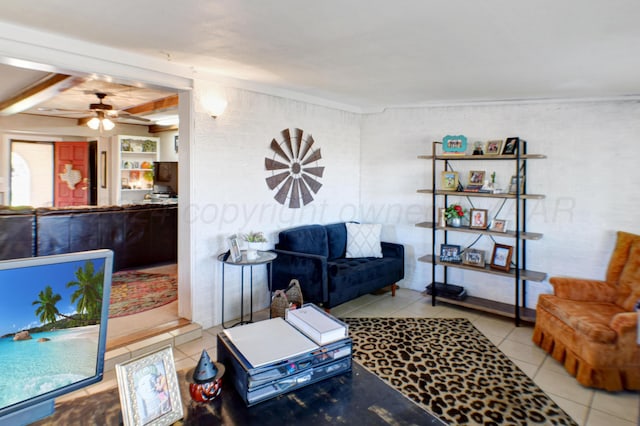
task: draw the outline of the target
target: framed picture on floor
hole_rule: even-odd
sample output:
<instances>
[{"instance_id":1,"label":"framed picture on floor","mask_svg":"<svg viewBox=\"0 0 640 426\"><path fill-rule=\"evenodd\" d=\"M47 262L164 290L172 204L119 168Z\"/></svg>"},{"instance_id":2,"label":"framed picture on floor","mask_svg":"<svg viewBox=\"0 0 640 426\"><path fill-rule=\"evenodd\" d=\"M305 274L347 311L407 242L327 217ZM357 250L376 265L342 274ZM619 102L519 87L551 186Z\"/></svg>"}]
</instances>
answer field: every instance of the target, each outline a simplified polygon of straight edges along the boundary
<instances>
[{"instance_id":1,"label":"framed picture on floor","mask_svg":"<svg viewBox=\"0 0 640 426\"><path fill-rule=\"evenodd\" d=\"M490 267L494 269L502 270L507 272L510 270L513 247L508 245L499 244L495 244L494 247Z\"/></svg>"},{"instance_id":2,"label":"framed picture on floor","mask_svg":"<svg viewBox=\"0 0 640 426\"><path fill-rule=\"evenodd\" d=\"M159 350L116 365L116 373L121 404L123 421L125 426L142 425L170 425L183 418L184 413L171 345Z\"/></svg>"}]
</instances>

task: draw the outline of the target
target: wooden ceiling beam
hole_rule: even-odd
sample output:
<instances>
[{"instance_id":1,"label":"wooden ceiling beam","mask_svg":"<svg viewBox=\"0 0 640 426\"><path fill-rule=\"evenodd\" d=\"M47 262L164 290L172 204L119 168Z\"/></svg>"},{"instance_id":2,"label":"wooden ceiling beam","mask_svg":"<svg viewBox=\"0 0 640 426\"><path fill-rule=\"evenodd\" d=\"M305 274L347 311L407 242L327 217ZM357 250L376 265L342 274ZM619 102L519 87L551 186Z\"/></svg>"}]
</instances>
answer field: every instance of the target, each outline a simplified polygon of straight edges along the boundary
<instances>
[{"instance_id":1,"label":"wooden ceiling beam","mask_svg":"<svg viewBox=\"0 0 640 426\"><path fill-rule=\"evenodd\" d=\"M178 125L159 125L155 124L154 125L150 125L148 126L149 130L149 133L158 133L166 131L175 131L179 129Z\"/></svg>"},{"instance_id":2,"label":"wooden ceiling beam","mask_svg":"<svg viewBox=\"0 0 640 426\"><path fill-rule=\"evenodd\" d=\"M127 112L131 114L137 115L154 112L154 111L163 110L174 108L178 107L178 95L177 94L168 97L125 109L123 111Z\"/></svg>"},{"instance_id":3,"label":"wooden ceiling beam","mask_svg":"<svg viewBox=\"0 0 640 426\"><path fill-rule=\"evenodd\" d=\"M61 74L50 73L41 80L26 88L10 98L0 102L0 115L6 116L22 112L52 98L62 92L83 82L84 78Z\"/></svg>"}]
</instances>

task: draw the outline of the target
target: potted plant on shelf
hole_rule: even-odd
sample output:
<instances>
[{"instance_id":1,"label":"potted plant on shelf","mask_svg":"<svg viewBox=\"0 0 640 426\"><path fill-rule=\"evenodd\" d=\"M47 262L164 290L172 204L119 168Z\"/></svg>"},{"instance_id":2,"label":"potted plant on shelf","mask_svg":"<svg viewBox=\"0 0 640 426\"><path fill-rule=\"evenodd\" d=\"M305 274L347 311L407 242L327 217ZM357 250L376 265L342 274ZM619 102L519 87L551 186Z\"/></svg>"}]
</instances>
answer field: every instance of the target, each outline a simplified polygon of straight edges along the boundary
<instances>
[{"instance_id":1,"label":"potted plant on shelf","mask_svg":"<svg viewBox=\"0 0 640 426\"><path fill-rule=\"evenodd\" d=\"M267 240L262 232L256 232L252 231L248 233L242 235L243 240L247 242L248 246L247 251L247 260L254 260L258 258L258 248L261 243L267 242Z\"/></svg>"},{"instance_id":2,"label":"potted plant on shelf","mask_svg":"<svg viewBox=\"0 0 640 426\"><path fill-rule=\"evenodd\" d=\"M447 207L445 211L444 215L447 220L448 225L455 227L460 227L462 219L465 217L466 211L463 207L458 204L454 204Z\"/></svg>"}]
</instances>

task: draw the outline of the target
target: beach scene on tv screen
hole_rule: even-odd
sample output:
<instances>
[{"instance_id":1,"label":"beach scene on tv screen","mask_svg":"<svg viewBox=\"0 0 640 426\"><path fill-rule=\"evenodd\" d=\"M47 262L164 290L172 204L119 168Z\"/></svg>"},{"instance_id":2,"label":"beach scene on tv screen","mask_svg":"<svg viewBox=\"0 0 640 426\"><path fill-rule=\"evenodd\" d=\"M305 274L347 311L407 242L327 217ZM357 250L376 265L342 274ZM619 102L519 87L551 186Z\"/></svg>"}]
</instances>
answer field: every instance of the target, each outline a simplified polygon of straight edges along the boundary
<instances>
[{"instance_id":1,"label":"beach scene on tv screen","mask_svg":"<svg viewBox=\"0 0 640 426\"><path fill-rule=\"evenodd\" d=\"M103 300L104 259L94 259L13 269L0 270L0 287L2 294L0 301L0 407L5 407L26 399L96 376L99 339L99 326Z\"/></svg>"}]
</instances>

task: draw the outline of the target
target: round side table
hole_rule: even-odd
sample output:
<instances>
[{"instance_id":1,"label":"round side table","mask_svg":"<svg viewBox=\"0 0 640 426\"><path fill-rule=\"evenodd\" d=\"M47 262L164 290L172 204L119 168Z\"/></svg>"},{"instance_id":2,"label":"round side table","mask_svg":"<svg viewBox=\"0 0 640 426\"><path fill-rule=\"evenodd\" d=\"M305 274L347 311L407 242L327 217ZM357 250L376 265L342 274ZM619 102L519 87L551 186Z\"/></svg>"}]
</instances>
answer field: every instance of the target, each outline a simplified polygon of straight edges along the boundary
<instances>
[{"instance_id":1,"label":"round side table","mask_svg":"<svg viewBox=\"0 0 640 426\"><path fill-rule=\"evenodd\" d=\"M258 256L256 259L248 260L246 250L242 250L242 256L240 260L234 261L228 256L228 252L218 255L217 258L222 264L222 328L228 328L253 322L253 267L260 265L267 265L277 258L277 254L270 251L258 251ZM241 267L241 280L240 321L229 327L225 326L224 321L224 310L225 306L224 302L225 286L225 267L228 265ZM244 321L244 273L245 267L249 267L250 301L250 316L248 321ZM268 288L271 288L271 268L268 268Z\"/></svg>"}]
</instances>

